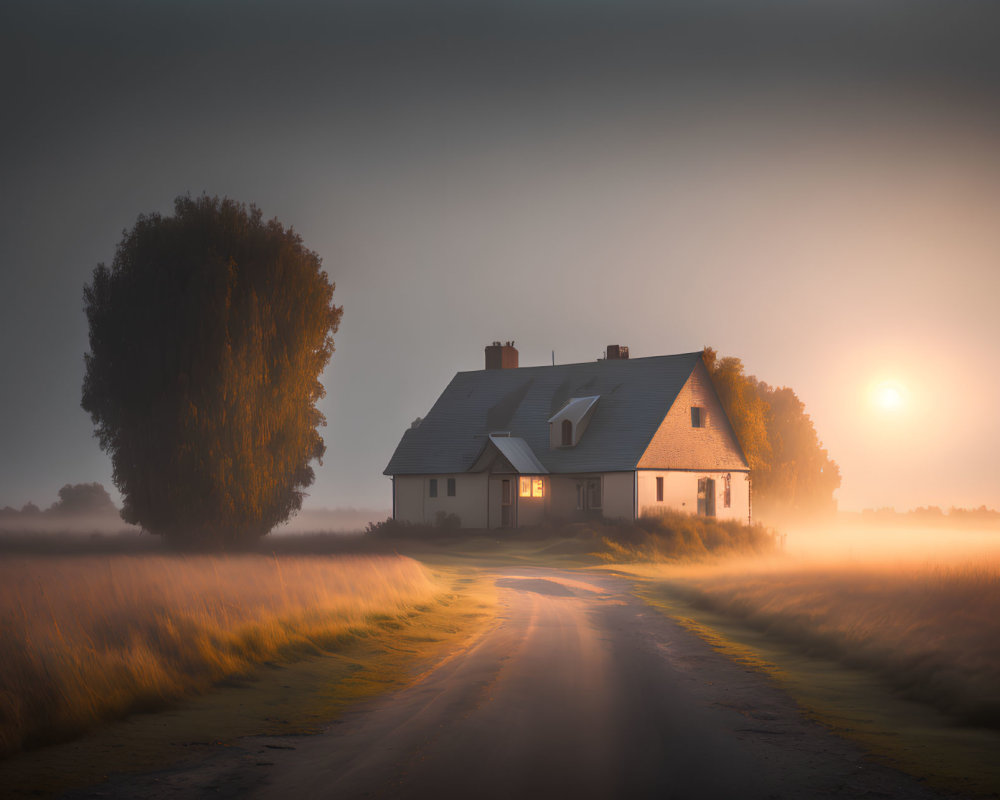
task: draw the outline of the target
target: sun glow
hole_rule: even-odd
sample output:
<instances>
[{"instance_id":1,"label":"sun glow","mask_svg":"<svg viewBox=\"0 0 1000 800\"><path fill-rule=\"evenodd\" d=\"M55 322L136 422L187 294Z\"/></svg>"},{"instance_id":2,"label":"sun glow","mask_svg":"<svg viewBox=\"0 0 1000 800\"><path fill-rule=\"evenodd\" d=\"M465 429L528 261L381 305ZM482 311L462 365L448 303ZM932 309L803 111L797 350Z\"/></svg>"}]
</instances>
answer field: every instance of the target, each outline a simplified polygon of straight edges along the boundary
<instances>
[{"instance_id":1,"label":"sun glow","mask_svg":"<svg viewBox=\"0 0 1000 800\"><path fill-rule=\"evenodd\" d=\"M878 407L885 411L898 411L904 406L904 398L902 389L896 385L888 383L884 383L877 387L875 395L875 401Z\"/></svg>"},{"instance_id":2,"label":"sun glow","mask_svg":"<svg viewBox=\"0 0 1000 800\"><path fill-rule=\"evenodd\" d=\"M871 400L873 405L882 412L894 414L903 410L906 405L906 391L901 384L891 381L881 381L873 386L871 392Z\"/></svg>"}]
</instances>

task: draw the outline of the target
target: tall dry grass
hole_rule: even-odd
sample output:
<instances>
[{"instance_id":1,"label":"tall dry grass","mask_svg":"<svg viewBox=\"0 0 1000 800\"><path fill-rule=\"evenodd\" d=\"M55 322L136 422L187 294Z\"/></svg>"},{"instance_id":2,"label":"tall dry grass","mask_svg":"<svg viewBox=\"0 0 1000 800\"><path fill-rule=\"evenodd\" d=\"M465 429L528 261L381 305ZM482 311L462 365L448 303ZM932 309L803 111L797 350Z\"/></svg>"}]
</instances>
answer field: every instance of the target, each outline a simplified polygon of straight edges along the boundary
<instances>
[{"instance_id":1,"label":"tall dry grass","mask_svg":"<svg viewBox=\"0 0 1000 800\"><path fill-rule=\"evenodd\" d=\"M72 736L100 721L136 711L159 708L184 695L202 691L228 677L246 672L254 663L327 649L369 629L378 618L398 614L431 600L445 589L419 562L399 556L279 557L258 555L216 556L121 555L68 557L8 557L0 565L0 754Z\"/></svg>"},{"instance_id":2,"label":"tall dry grass","mask_svg":"<svg viewBox=\"0 0 1000 800\"><path fill-rule=\"evenodd\" d=\"M795 562L758 566L744 565L724 570L676 570L667 581L672 592L680 593L699 606L744 620L749 625L815 654L874 671L903 695L928 703L969 723L1000 729L1000 558L985 557L960 563L817 563L810 565Z\"/></svg>"},{"instance_id":3,"label":"tall dry grass","mask_svg":"<svg viewBox=\"0 0 1000 800\"><path fill-rule=\"evenodd\" d=\"M627 522L604 522L599 532L601 547L594 555L609 563L709 560L737 555L760 555L775 552L779 541L774 533L760 525L749 525L737 520L724 520L669 511L664 511Z\"/></svg>"}]
</instances>

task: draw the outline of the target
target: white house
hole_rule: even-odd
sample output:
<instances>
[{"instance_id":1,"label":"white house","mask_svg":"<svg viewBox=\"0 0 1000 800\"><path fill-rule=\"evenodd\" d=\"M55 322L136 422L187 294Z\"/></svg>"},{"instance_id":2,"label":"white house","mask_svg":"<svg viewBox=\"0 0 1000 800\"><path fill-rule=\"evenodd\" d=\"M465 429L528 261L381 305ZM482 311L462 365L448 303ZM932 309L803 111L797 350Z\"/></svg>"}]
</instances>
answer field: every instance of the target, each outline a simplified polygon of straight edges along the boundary
<instances>
[{"instance_id":1,"label":"white house","mask_svg":"<svg viewBox=\"0 0 1000 800\"><path fill-rule=\"evenodd\" d=\"M486 348L486 370L457 373L427 415L405 432L384 472L393 478L393 518L402 521L434 524L440 513L456 515L464 528L498 528L534 525L546 520L593 516L631 520L667 509L749 522L751 513L749 466L699 353L629 359L627 347L608 346L606 358L595 362L520 368L514 343L495 343Z\"/></svg>"}]
</instances>

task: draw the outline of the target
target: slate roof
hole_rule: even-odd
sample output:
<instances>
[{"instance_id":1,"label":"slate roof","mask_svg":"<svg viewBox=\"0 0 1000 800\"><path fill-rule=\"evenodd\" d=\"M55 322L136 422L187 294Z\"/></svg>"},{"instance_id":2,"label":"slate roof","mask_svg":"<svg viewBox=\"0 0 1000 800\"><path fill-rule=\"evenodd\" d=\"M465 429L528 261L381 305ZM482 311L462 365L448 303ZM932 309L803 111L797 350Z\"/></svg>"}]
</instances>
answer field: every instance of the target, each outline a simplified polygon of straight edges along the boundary
<instances>
[{"instance_id":1,"label":"slate roof","mask_svg":"<svg viewBox=\"0 0 1000 800\"><path fill-rule=\"evenodd\" d=\"M422 422L405 432L383 474L391 475L456 473L468 471L481 453L490 433L503 431L524 440L539 462L551 473L634 471L651 439L702 355L697 352L677 355L510 369L482 370L457 373ZM586 432L575 447L550 449L548 421L572 397L601 396Z\"/></svg>"}]
</instances>

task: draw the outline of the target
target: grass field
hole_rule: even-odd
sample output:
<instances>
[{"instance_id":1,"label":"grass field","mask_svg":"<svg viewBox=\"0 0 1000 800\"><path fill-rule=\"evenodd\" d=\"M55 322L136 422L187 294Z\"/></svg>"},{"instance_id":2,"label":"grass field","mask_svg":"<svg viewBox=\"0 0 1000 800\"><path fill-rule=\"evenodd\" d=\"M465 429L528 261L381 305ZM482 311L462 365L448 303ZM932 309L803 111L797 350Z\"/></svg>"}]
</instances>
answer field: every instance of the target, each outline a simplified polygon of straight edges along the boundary
<instances>
[{"instance_id":1,"label":"grass field","mask_svg":"<svg viewBox=\"0 0 1000 800\"><path fill-rule=\"evenodd\" d=\"M1000 728L1000 561L994 559L944 565L844 564L762 564L731 568L676 570L666 578L672 590L698 607L731 617L778 640L798 646L802 651L874 672L903 696L929 704L965 723Z\"/></svg>"},{"instance_id":2,"label":"grass field","mask_svg":"<svg viewBox=\"0 0 1000 800\"><path fill-rule=\"evenodd\" d=\"M997 536L958 531L939 532L870 530L809 532L808 539L790 540L787 554L757 558L737 558L710 563L654 562L622 564L616 568L640 579L639 590L649 601L732 658L777 677L805 707L840 733L858 739L887 761L948 789L987 794L1000 793L1000 766L994 757L1000 746L1000 546Z\"/></svg>"},{"instance_id":3,"label":"grass field","mask_svg":"<svg viewBox=\"0 0 1000 800\"><path fill-rule=\"evenodd\" d=\"M457 640L492 613L489 599L468 593L483 569L512 564L619 570L640 579L640 593L727 654L782 678L805 707L917 775L944 776L944 786L975 775L974 790L1000 791L1000 768L991 767L1000 737L1000 547L995 536L979 532L813 531L777 550L780 539L764 529L664 517L634 526L585 523L500 536L465 532L405 531L403 536L338 537L304 536L276 539L272 555L170 556L113 539L82 542L76 555L35 554L20 540L10 542L0 566L0 753L70 738L104 720L167 707L252 671L262 662L287 663L323 653L315 668L289 671L254 698L281 697L281 709L304 703L328 721L338 702L400 685L414 662L441 654L432 643ZM211 723L188 722L188 731L208 726L224 737L260 729L262 719L232 728L234 713L202 712ZM173 733L166 739L145 728L138 738L152 743L146 766L191 733ZM25 776L44 772L53 755L32 766L27 752ZM202 695L208 705L227 702L225 689ZM120 742L106 746L111 758L123 751ZM75 770L88 759L74 755Z\"/></svg>"},{"instance_id":4,"label":"grass field","mask_svg":"<svg viewBox=\"0 0 1000 800\"><path fill-rule=\"evenodd\" d=\"M9 754L24 748L69 738L99 722L138 711L160 709L182 697L202 692L226 679L247 674L262 661L295 659L327 651L383 629L416 610L431 608L450 589L447 583L415 560L398 556L226 556L121 555L62 557L46 555L6 557L0 565L0 753Z\"/></svg>"}]
</instances>

